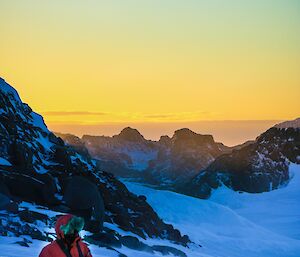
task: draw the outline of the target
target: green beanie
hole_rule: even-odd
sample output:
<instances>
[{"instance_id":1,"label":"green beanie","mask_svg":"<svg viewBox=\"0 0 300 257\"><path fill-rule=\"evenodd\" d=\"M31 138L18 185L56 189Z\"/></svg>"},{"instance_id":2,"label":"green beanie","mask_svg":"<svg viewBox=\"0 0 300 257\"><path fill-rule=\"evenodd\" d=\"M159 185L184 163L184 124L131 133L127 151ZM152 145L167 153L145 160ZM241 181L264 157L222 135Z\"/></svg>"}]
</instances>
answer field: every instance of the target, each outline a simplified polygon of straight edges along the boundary
<instances>
[{"instance_id":1,"label":"green beanie","mask_svg":"<svg viewBox=\"0 0 300 257\"><path fill-rule=\"evenodd\" d=\"M69 221L67 224L61 226L60 228L66 236L68 234L72 234L76 231L78 232L82 230L84 226L84 219L80 217L73 216Z\"/></svg>"}]
</instances>

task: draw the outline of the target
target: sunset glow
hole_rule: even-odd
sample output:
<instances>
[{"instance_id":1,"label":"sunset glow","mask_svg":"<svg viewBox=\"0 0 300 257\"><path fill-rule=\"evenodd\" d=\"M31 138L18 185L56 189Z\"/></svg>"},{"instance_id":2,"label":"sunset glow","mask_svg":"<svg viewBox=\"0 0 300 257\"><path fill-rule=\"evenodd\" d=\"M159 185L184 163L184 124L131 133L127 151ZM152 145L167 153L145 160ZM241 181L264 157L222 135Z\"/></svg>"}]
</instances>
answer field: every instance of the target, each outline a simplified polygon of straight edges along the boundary
<instances>
[{"instance_id":1,"label":"sunset glow","mask_svg":"<svg viewBox=\"0 0 300 257\"><path fill-rule=\"evenodd\" d=\"M0 76L4 78L18 90L23 100L44 116L49 127L80 132L79 127L113 124L127 125L161 123L173 129L175 123L188 126L191 122L233 120L279 120L294 119L300 115L300 6L299 1L290 0L214 1L97 1L36 1L30 0L18 1L0 0L1 21L0 26ZM201 127L195 129L201 132Z\"/></svg>"}]
</instances>

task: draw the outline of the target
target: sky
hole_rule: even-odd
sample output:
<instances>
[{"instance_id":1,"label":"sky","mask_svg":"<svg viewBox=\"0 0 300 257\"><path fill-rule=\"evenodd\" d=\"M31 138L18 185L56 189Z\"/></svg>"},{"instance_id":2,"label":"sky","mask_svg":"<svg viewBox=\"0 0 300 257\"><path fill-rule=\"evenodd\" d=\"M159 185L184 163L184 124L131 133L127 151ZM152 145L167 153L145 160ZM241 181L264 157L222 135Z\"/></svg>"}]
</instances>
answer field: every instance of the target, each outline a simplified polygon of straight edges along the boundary
<instances>
[{"instance_id":1,"label":"sky","mask_svg":"<svg viewBox=\"0 0 300 257\"><path fill-rule=\"evenodd\" d=\"M0 0L0 76L17 89L23 100L43 116L50 129L79 134L113 134L128 125L139 128L149 138L156 139L159 134L172 134L175 128L190 127L198 133L216 133L217 139L231 145L253 138L265 129L281 120L293 119L300 116L300 2L296 0L209 0L148 0L109 1L95 0L53 0L49 1L27 0L18 1Z\"/></svg>"}]
</instances>

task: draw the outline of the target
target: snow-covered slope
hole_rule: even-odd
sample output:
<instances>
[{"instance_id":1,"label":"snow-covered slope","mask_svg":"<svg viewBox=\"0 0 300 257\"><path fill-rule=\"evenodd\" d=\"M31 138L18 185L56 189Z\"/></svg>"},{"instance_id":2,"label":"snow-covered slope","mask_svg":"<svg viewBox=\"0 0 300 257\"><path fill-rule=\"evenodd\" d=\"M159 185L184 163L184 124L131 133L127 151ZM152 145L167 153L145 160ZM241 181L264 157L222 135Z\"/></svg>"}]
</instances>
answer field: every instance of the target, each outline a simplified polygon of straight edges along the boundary
<instances>
[{"instance_id":1,"label":"snow-covered slope","mask_svg":"<svg viewBox=\"0 0 300 257\"><path fill-rule=\"evenodd\" d=\"M132 192L146 196L147 200L160 215L165 220L180 228L182 231L190 236L191 240L202 245L200 249L191 249L187 252L188 256L202 256L229 257L300 257L300 251L300 165L290 164L289 169L292 178L287 186L273 191L258 194L240 193L231 190L224 186L219 188L213 192L210 200L202 200L167 191L156 190L142 185L129 182L125 183Z\"/></svg>"},{"instance_id":2,"label":"snow-covered slope","mask_svg":"<svg viewBox=\"0 0 300 257\"><path fill-rule=\"evenodd\" d=\"M210 200L223 205L227 206L232 209L240 215L276 233L295 239L300 240L300 165L291 164L289 167L289 171L291 179L287 186L283 186L279 189L268 192L258 194L240 193L234 192L226 187L220 188L213 193Z\"/></svg>"}]
</instances>

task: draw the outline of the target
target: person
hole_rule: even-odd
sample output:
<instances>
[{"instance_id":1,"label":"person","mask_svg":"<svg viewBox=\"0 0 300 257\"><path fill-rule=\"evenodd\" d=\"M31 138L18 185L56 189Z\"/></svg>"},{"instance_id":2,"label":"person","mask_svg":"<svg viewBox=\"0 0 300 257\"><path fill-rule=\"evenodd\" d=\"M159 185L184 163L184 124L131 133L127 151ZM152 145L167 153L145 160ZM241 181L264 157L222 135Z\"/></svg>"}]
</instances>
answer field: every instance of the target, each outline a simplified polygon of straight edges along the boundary
<instances>
[{"instance_id":1,"label":"person","mask_svg":"<svg viewBox=\"0 0 300 257\"><path fill-rule=\"evenodd\" d=\"M84 228L84 222L83 218L79 217L69 214L59 217L56 223L55 228L57 238L49 244L43 248L39 256L40 257L92 257L91 253L86 243L84 243L78 233Z\"/></svg>"}]
</instances>

